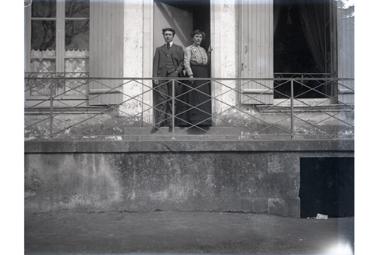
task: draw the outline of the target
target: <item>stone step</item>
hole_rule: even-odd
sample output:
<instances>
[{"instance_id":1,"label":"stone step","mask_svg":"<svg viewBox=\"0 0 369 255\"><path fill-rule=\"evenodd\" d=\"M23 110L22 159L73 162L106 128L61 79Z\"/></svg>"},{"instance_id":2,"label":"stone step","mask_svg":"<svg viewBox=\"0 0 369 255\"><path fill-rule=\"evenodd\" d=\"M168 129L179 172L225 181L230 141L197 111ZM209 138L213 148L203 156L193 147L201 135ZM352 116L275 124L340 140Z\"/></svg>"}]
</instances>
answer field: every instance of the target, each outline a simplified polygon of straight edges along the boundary
<instances>
[{"instance_id":1,"label":"stone step","mask_svg":"<svg viewBox=\"0 0 369 255\"><path fill-rule=\"evenodd\" d=\"M176 127L171 130L167 127L163 127L159 128L156 132L152 133L152 127L125 127L121 129L123 130L123 135L173 135L171 134L180 135L233 135L240 134L243 130L243 128L237 127L198 127L200 128Z\"/></svg>"}]
</instances>

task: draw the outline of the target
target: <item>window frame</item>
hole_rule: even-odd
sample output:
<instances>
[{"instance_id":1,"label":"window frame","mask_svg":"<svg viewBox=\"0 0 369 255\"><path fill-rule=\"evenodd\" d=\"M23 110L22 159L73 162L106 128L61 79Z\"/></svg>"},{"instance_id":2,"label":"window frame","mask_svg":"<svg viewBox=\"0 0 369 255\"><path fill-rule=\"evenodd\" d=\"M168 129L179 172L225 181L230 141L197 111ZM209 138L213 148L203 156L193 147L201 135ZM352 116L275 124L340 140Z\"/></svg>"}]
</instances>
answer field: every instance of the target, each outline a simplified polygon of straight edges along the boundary
<instances>
[{"instance_id":1,"label":"window frame","mask_svg":"<svg viewBox=\"0 0 369 255\"><path fill-rule=\"evenodd\" d=\"M26 22L25 31L26 35L25 39L27 60L26 61L26 72L31 72L31 53L32 47L31 49L32 28L31 30L33 20L55 20L56 24L56 33L55 38L56 42L55 53L55 60L56 68L55 72L59 72L64 73L64 41L65 35L64 37L65 29L65 0L57 1L56 3L56 16L51 18L49 17L32 17L32 5L27 6L25 9L25 24Z\"/></svg>"},{"instance_id":2,"label":"window frame","mask_svg":"<svg viewBox=\"0 0 369 255\"><path fill-rule=\"evenodd\" d=\"M32 36L32 20L50 20L55 21L56 30L55 39L55 57L51 58L44 58L47 59L55 59L55 72L38 72L41 74L53 74L65 76L65 63L66 59L82 59L81 57L77 57L73 58L70 57L66 57L65 42L65 27L66 21L71 20L90 20L90 15L87 17L66 17L65 11L66 0L56 0L56 17L32 17L32 5L26 6L24 12L25 20L24 18L25 40L25 64L24 69L26 73L31 73L31 63L32 59L31 52L32 48L31 44ZM51 96L39 95L31 95L31 91L29 89L25 94L26 98L38 99L43 100ZM69 95L62 95L59 99L67 98L68 99L81 99L81 96ZM83 58L87 63L87 67L86 78L89 74L89 56ZM88 98L88 91L86 91L86 96L84 99ZM65 106L70 104L68 102L67 103L63 103ZM90 44L90 40L88 43ZM90 26L89 31L90 33Z\"/></svg>"},{"instance_id":3,"label":"window frame","mask_svg":"<svg viewBox=\"0 0 369 255\"><path fill-rule=\"evenodd\" d=\"M32 32L31 29L33 19L34 20L55 20L56 24L56 33L55 37L56 42L56 46L55 50L56 54L55 58L56 64L56 73L64 73L65 67L65 59L68 59L70 57L65 57L65 22L69 20L89 20L91 17L65 17L65 0L56 0L56 17L32 17L32 5L27 6L25 9L25 55L26 59L25 64L26 64L25 69L26 73L31 71L31 43Z\"/></svg>"},{"instance_id":4,"label":"window frame","mask_svg":"<svg viewBox=\"0 0 369 255\"><path fill-rule=\"evenodd\" d=\"M321 73L321 78L331 78L336 79L338 76L337 72L338 66L338 50L337 46L338 42L337 35L337 3L333 0L329 0L326 7L328 15L329 23L328 25L329 29L329 40L324 47L330 47L329 54L329 58L327 61L330 68L327 73ZM294 99L295 106L306 106L307 104L312 105L329 106L333 105L337 102L338 98L338 90L337 86L332 86L330 89L330 95L326 93L326 97L318 97L302 98ZM277 98L273 96L273 105L290 106L290 97L281 98ZM319 73L310 73L296 73L297 77L306 74L307 76L311 75L319 75ZM283 73L274 72L273 78L279 75L282 75ZM293 73L286 73L286 75L293 75ZM329 46L326 45L329 44Z\"/></svg>"},{"instance_id":5,"label":"window frame","mask_svg":"<svg viewBox=\"0 0 369 255\"><path fill-rule=\"evenodd\" d=\"M330 33L331 41L330 39L331 54L329 60L331 65L331 69L329 72L330 76L326 78L337 78L338 63L337 30L337 6L334 0L330 0L328 8L329 8L329 19ZM242 74L244 66L243 60L242 55L243 57L244 52L248 51L248 46L245 44L243 44L243 33L246 33L242 25L242 21L243 15L242 8L238 9L236 18L238 26L236 31L238 32L237 38L238 42L237 55L237 77L243 77ZM336 87L334 87L330 96L319 98L302 98L294 99L294 105L303 107L308 104L310 105L329 106L336 104L338 97L338 92ZM260 103L255 104L242 102L243 93L238 93L237 98L237 106L254 106L262 108L266 105L269 107L290 106L291 101L290 97L282 98L275 98L274 94L275 90L273 86L273 93L271 103L264 104ZM242 82L238 82L237 87L239 91L243 91ZM277 78L276 75L278 73L273 70L272 78ZM273 66L274 64L274 49L273 51ZM273 35L273 44L274 42L274 33ZM259 93L264 95L262 91ZM255 77L248 77L251 78L257 78ZM249 94L252 95L252 92Z\"/></svg>"}]
</instances>

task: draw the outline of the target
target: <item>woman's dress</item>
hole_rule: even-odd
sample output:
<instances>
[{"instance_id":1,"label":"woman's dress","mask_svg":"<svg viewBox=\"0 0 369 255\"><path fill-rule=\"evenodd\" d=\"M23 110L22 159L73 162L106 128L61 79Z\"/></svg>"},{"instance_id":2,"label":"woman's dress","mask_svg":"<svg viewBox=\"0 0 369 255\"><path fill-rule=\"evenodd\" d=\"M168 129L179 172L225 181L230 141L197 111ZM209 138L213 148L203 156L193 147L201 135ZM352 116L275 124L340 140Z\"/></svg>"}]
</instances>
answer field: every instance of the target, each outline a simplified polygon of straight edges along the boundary
<instances>
[{"instance_id":1,"label":"woman's dress","mask_svg":"<svg viewBox=\"0 0 369 255\"><path fill-rule=\"evenodd\" d=\"M211 101L211 84L210 80L194 80L193 82L189 82L188 87L187 96L187 114L186 118L188 123L192 126L198 126L202 127L207 126L211 126L212 122ZM184 65L188 76L193 75L194 78L209 78L209 72L208 57L205 49L200 46L191 45L185 49Z\"/></svg>"}]
</instances>

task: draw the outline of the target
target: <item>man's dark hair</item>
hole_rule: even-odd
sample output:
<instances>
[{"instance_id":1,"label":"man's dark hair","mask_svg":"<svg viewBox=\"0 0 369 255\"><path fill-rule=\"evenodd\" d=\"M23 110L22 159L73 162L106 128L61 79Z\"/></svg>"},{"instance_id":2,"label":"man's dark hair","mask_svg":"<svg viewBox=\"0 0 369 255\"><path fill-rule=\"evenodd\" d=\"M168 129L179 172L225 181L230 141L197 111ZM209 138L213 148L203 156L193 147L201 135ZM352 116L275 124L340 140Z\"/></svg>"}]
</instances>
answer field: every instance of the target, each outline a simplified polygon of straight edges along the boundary
<instances>
[{"instance_id":1,"label":"man's dark hair","mask_svg":"<svg viewBox=\"0 0 369 255\"><path fill-rule=\"evenodd\" d=\"M198 29L194 30L191 34L191 38L192 38L197 34L201 34L202 36L202 40L204 40L206 36L206 34L202 31Z\"/></svg>"},{"instance_id":2,"label":"man's dark hair","mask_svg":"<svg viewBox=\"0 0 369 255\"><path fill-rule=\"evenodd\" d=\"M167 30L168 31L169 31L173 33L173 37L175 34L175 30L172 28L163 28L162 31L163 36Z\"/></svg>"}]
</instances>

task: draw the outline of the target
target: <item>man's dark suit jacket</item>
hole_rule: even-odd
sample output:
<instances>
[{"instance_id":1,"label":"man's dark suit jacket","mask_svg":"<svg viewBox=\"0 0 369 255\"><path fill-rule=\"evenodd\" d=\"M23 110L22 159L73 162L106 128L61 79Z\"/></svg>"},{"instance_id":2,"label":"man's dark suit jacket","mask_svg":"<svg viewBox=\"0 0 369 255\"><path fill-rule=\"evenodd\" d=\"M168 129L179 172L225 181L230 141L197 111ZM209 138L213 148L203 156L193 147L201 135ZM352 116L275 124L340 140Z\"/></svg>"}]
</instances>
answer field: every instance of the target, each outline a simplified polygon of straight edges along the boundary
<instances>
[{"instance_id":1,"label":"man's dark suit jacket","mask_svg":"<svg viewBox=\"0 0 369 255\"><path fill-rule=\"evenodd\" d=\"M168 50L166 46L166 45L156 48L153 65L153 76L156 77L165 77L169 76L167 74L168 70L166 70L166 64L164 60L166 56L166 54L170 54L172 58L173 62L174 65L178 74L182 72L183 68L184 56L184 52L182 47L175 44L171 44L173 45Z\"/></svg>"}]
</instances>

